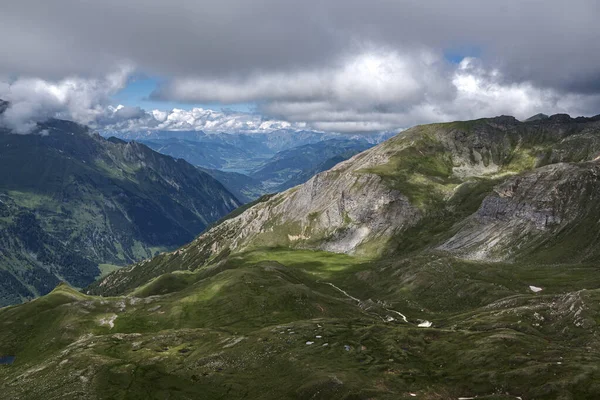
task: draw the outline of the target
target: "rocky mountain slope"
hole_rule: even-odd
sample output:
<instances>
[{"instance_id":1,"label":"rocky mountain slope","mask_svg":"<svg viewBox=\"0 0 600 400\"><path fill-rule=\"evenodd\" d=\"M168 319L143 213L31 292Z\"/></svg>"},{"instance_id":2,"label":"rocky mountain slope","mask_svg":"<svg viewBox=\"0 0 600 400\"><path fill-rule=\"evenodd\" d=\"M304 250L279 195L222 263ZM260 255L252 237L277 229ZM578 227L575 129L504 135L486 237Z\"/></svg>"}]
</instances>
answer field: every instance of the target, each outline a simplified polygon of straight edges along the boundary
<instances>
[{"instance_id":1,"label":"rocky mountain slope","mask_svg":"<svg viewBox=\"0 0 600 400\"><path fill-rule=\"evenodd\" d=\"M151 256L156 252L179 246L191 240L209 225L241 204L216 180L185 162L161 155L138 143L126 143L117 139L106 140L82 126L66 121L52 120L38 126L32 134L18 135L6 130L0 132L0 268L0 305L6 305L49 292L62 279L75 286L84 287L93 281L101 272L100 268L123 265Z\"/></svg>"},{"instance_id":2,"label":"rocky mountain slope","mask_svg":"<svg viewBox=\"0 0 600 400\"><path fill-rule=\"evenodd\" d=\"M16 356L13 364L0 370L0 387L9 397L58 399L66 393L81 399L132 398L413 399L594 399L600 395L599 340L600 270L596 263L599 201L597 158L600 154L600 118L575 118L557 115L524 123L505 117L415 127L314 177L306 183L273 196L267 196L229 215L188 245L118 270L86 289L84 294L61 285L47 296L27 304L0 310L0 356Z\"/></svg>"},{"instance_id":3,"label":"rocky mountain slope","mask_svg":"<svg viewBox=\"0 0 600 400\"><path fill-rule=\"evenodd\" d=\"M410 238L417 230L423 236L433 223L449 237L440 238L437 244L429 239L421 243L471 259L508 260L520 253L525 239L514 237L504 225L497 229L508 238L505 244L493 236L482 236L480 242L470 237L474 234L483 235L476 221L488 213L498 195L494 189L503 191L501 184L529 179L534 182L543 171L566 168L561 163L577 163L572 169L585 171L576 176L584 178L588 168L593 177L593 161L600 153L600 122L595 119L573 119L561 114L545 120L522 123L511 117L501 117L474 121L420 126L409 130L314 177L306 183L279 194L218 225L181 250L189 253L186 264L174 257L159 256L142 272L134 270L145 279L165 271L181 269L195 269L226 254L264 246L279 246L330 251L339 253L380 256L414 246ZM523 229L522 213L535 213L534 206L519 204L511 216L519 222L507 221L515 231L535 242L545 230ZM575 201L586 193L576 192L570 197L554 196L569 202L570 212L578 214L580 205ZM128 276L128 269L107 278L106 285L116 285L121 276ZM531 196L534 192L523 187L524 195ZM492 250L502 256L483 255Z\"/></svg>"}]
</instances>

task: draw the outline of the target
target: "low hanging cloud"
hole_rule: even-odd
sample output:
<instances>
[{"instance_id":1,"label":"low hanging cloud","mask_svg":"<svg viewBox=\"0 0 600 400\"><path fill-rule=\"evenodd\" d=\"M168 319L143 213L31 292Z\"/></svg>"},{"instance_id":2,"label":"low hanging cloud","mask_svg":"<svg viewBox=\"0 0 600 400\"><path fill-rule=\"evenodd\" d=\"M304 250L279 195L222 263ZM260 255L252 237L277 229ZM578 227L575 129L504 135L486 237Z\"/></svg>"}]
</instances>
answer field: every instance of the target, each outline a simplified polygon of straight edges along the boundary
<instances>
[{"instance_id":1,"label":"low hanging cloud","mask_svg":"<svg viewBox=\"0 0 600 400\"><path fill-rule=\"evenodd\" d=\"M541 88L530 82L508 82L500 70L488 67L478 58L465 58L458 64L448 62L441 54L428 50L403 53L386 50L371 51L354 56L341 58L336 64L326 68L275 74L259 74L243 79L203 79L195 78L175 79L156 90L152 95L156 99L205 103L210 102L230 103L251 102L257 104L257 112L218 111L196 107L190 109L146 110L139 107L116 106L110 105L110 96L125 86L133 68L123 68L101 79L70 78L55 82L33 79L22 79L0 88L0 97L11 101L11 106L1 117L0 122L18 133L29 133L37 122L52 117L71 119L103 132L167 130L221 132L269 132L280 129L325 131L345 133L395 131L422 123L469 119L506 114L522 119L537 113L573 113L577 115L595 115L600 104L600 96L595 94L563 93L551 88Z\"/></svg>"},{"instance_id":2,"label":"low hanging cloud","mask_svg":"<svg viewBox=\"0 0 600 400\"><path fill-rule=\"evenodd\" d=\"M78 77L72 77L56 81L50 81L34 78L18 79L9 83L0 83L0 99L8 101L9 105L0 115L0 125L18 134L27 134L36 130L37 124L51 118L66 119L88 125L94 129L105 132L160 130L203 130L209 132L268 132L280 129L303 129L307 125L303 123L293 123L265 118L261 114L226 111L218 111L195 107L189 110L180 109L164 110L145 110L139 107L115 106L111 105L111 96L125 87L133 71L132 67L124 67L100 79L86 79Z\"/></svg>"},{"instance_id":3,"label":"low hanging cloud","mask_svg":"<svg viewBox=\"0 0 600 400\"><path fill-rule=\"evenodd\" d=\"M214 133L223 132L255 133L264 132L269 132L281 129L301 130L307 128L305 123L292 123L280 120L267 119L258 114L228 111L226 112L200 108L192 108L191 110L175 109L168 111L159 110L145 111L137 108L133 110L128 107L119 106L115 107L110 106L107 110L105 115L95 123L94 127L106 133L145 131L159 130L164 131L202 131Z\"/></svg>"},{"instance_id":4,"label":"low hanging cloud","mask_svg":"<svg viewBox=\"0 0 600 400\"><path fill-rule=\"evenodd\" d=\"M43 80L38 78L23 78L7 83L0 83L0 99L7 101L11 104L0 116L0 123L17 133L28 133L35 128L36 124L50 118L63 118L86 124L94 124L106 114L106 107L110 102L110 96L124 87L131 72L132 67L122 67L117 71L108 75L101 79L86 79L78 77L66 78L55 82Z\"/></svg>"}]
</instances>

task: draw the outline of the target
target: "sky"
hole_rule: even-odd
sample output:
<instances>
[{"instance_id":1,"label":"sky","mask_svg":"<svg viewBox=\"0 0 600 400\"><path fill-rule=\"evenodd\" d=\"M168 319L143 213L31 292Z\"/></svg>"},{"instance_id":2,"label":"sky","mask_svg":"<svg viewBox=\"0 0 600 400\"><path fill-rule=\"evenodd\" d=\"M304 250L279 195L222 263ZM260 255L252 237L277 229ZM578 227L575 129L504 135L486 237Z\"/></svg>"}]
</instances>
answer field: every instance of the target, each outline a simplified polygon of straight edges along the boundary
<instances>
[{"instance_id":1,"label":"sky","mask_svg":"<svg viewBox=\"0 0 600 400\"><path fill-rule=\"evenodd\" d=\"M600 3L596 0L329 0L53 0L22 0L3 3L0 19L0 97L11 102L0 123L20 133L29 133L36 122L52 117L67 118L106 131L199 130L218 132L267 132L281 128L353 133L400 130L417 124L507 115L523 119L540 112L590 116L600 114Z\"/></svg>"}]
</instances>

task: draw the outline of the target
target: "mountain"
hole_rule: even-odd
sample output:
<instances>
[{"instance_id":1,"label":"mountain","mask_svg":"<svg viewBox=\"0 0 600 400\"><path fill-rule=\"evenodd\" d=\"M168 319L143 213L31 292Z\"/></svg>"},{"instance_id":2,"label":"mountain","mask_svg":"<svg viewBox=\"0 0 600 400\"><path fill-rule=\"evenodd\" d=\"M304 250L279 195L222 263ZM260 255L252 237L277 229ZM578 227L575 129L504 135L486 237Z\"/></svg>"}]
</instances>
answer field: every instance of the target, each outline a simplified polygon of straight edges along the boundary
<instances>
[{"instance_id":1,"label":"mountain","mask_svg":"<svg viewBox=\"0 0 600 400\"><path fill-rule=\"evenodd\" d=\"M301 184L306 182L319 173L331 169L336 165L350 158L359 152L354 150L349 150L320 162L316 163L316 165L311 165L307 168L301 170L294 174L287 180L274 188L273 192L280 192Z\"/></svg>"},{"instance_id":2,"label":"mountain","mask_svg":"<svg viewBox=\"0 0 600 400\"><path fill-rule=\"evenodd\" d=\"M229 144L259 154L273 154L296 147L332 139L343 140L362 141L374 145L386 140L395 135L394 133L364 133L348 134L319 132L304 130L300 131L285 129L281 129L270 132L254 133L237 133L233 132L207 133L200 131L112 131L100 132L107 137L114 136L127 141L159 141L178 140Z\"/></svg>"},{"instance_id":3,"label":"mountain","mask_svg":"<svg viewBox=\"0 0 600 400\"><path fill-rule=\"evenodd\" d=\"M193 141L180 139L168 139L166 140L142 140L141 142L159 153L183 159L192 164L200 167L212 169L237 170L244 170L254 165L259 165L267 157L252 153L240 147L226 143L221 143Z\"/></svg>"},{"instance_id":4,"label":"mountain","mask_svg":"<svg viewBox=\"0 0 600 400\"><path fill-rule=\"evenodd\" d=\"M176 158L182 158L194 165L210 169L219 169L229 172L235 172L247 174L258 169L279 153L303 146L331 140L350 141L360 144L363 148L367 148L383 141L392 135L384 133L372 134L337 134L307 131L278 130L267 133L214 133L208 134L201 131L159 131L137 132L105 132L104 135L108 137L110 133L121 139L128 141L134 140L145 144L157 151Z\"/></svg>"},{"instance_id":5,"label":"mountain","mask_svg":"<svg viewBox=\"0 0 600 400\"><path fill-rule=\"evenodd\" d=\"M361 151L369 148L386 136L382 134L374 135L337 135L308 132L275 131L269 134L214 134L208 135L201 132L154 132L142 137L138 140L158 152L177 158L181 158L197 166L218 180L239 199L246 203L254 200L266 193L282 191L305 182L317 173L323 171ZM285 149L275 153L273 151L280 148ZM190 139L183 139L187 134ZM120 135L129 138L128 134ZM299 143L308 143L294 146Z\"/></svg>"},{"instance_id":6,"label":"mountain","mask_svg":"<svg viewBox=\"0 0 600 400\"><path fill-rule=\"evenodd\" d=\"M600 268L598 264L600 119L555 115L543 120L524 122L506 116L477 120L417 126L312 177L308 182L278 194L263 197L224 218L187 245L111 273L80 293L62 284L49 295L26 304L0 310L0 354L13 364L0 369L1 386L5 397L56 399L69 392L73 398L153 398L444 399L470 398L491 399L595 399L600 395L599 372Z\"/></svg>"},{"instance_id":7,"label":"mountain","mask_svg":"<svg viewBox=\"0 0 600 400\"><path fill-rule=\"evenodd\" d=\"M136 142L127 143L115 138L106 140L83 126L67 121L52 120L39 125L36 132L26 135L13 134L6 130L0 132L0 268L0 305L12 304L49 292L59 281L64 280L77 287L84 287L94 281L101 271L149 257L157 252L177 247L190 241L210 224L239 206L238 200L214 179L186 162L162 155Z\"/></svg>"},{"instance_id":8,"label":"mountain","mask_svg":"<svg viewBox=\"0 0 600 400\"><path fill-rule=\"evenodd\" d=\"M277 188L273 191L279 191L284 190L303 182L302 177L305 177L307 173L317 170L319 165L335 157L342 159L346 159L372 146L366 142L346 140L331 139L312 144L308 144L279 152L272 158L249 175L256 180L261 181L268 188Z\"/></svg>"},{"instance_id":9,"label":"mountain","mask_svg":"<svg viewBox=\"0 0 600 400\"><path fill-rule=\"evenodd\" d=\"M116 137L125 141L151 141L174 140L203 141L208 135L202 131L162 131L158 130L146 131L117 131L111 130L109 131L101 131L100 134L105 137Z\"/></svg>"},{"instance_id":10,"label":"mountain","mask_svg":"<svg viewBox=\"0 0 600 400\"><path fill-rule=\"evenodd\" d=\"M199 168L221 182L228 190L244 203L252 202L264 194L282 191L305 182L318 173L326 170L360 152L372 146L368 142L332 139L301 146L279 152L271 158L259 164L259 168L247 175L234 172L229 172L213 169Z\"/></svg>"},{"instance_id":11,"label":"mountain","mask_svg":"<svg viewBox=\"0 0 600 400\"><path fill-rule=\"evenodd\" d=\"M245 204L252 202L268 192L268 191L261 182L247 175L234 172L227 172L215 169L197 168L208 174L217 180L240 201Z\"/></svg>"},{"instance_id":12,"label":"mountain","mask_svg":"<svg viewBox=\"0 0 600 400\"><path fill-rule=\"evenodd\" d=\"M329 133L308 131L279 130L267 133L253 134L252 136L257 138L263 142L268 148L275 152L280 152L298 147L330 140L349 140L357 142L362 142L372 145L377 144L393 136L393 134L387 133L342 134L338 133Z\"/></svg>"},{"instance_id":13,"label":"mountain","mask_svg":"<svg viewBox=\"0 0 600 400\"><path fill-rule=\"evenodd\" d=\"M542 120L548 119L549 117L548 115L541 113L539 113L525 120L525 122L530 122Z\"/></svg>"}]
</instances>

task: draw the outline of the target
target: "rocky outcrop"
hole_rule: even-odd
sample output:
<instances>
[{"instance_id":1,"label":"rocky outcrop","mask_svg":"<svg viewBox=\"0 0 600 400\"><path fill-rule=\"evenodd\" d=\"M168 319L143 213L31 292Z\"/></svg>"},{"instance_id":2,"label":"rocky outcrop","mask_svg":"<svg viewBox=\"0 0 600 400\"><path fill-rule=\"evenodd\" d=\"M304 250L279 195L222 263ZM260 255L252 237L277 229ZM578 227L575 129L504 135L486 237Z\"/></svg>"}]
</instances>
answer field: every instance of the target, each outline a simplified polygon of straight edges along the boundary
<instances>
[{"instance_id":1,"label":"rocky outcrop","mask_svg":"<svg viewBox=\"0 0 600 400\"><path fill-rule=\"evenodd\" d=\"M598 207L600 200L600 165L594 162L577 164L569 163L552 164L513 178L495 188L494 193L485 198L478 211L461 224L461 228L452 238L438 247L467 259L505 261L534 254L547 252L553 247L561 245L561 232L567 232L571 239L586 233L581 230L590 223L598 229Z\"/></svg>"},{"instance_id":2,"label":"rocky outcrop","mask_svg":"<svg viewBox=\"0 0 600 400\"><path fill-rule=\"evenodd\" d=\"M226 248L232 251L238 251L251 246L269 245L316 248L339 253L353 253L365 242L389 237L401 230L414 225L421 217L421 211L411 204L406 196L383 183L381 176L366 171L371 167L390 161L385 147L380 147L371 152L364 153L338 165L331 170L318 174L304 184L275 196L268 201L257 205L235 218L226 221L197 239L196 245L203 249L210 247L212 253L219 253Z\"/></svg>"}]
</instances>

